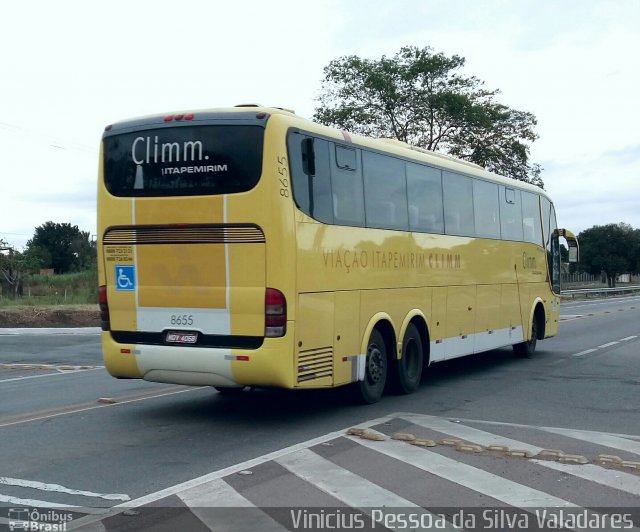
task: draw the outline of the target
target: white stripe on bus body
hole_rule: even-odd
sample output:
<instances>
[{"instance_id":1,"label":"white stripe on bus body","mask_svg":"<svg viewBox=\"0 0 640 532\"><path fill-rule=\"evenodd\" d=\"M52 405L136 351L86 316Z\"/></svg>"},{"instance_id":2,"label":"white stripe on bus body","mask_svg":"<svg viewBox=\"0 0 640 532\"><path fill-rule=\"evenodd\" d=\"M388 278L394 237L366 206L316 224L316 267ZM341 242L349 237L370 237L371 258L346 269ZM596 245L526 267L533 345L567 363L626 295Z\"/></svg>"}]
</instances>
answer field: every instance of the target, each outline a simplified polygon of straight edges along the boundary
<instances>
[{"instance_id":1,"label":"white stripe on bus body","mask_svg":"<svg viewBox=\"0 0 640 532\"><path fill-rule=\"evenodd\" d=\"M137 330L143 332L173 330L181 330L198 331L205 334L220 335L230 335L230 313L228 309L182 308L158 307L137 307ZM186 316L188 324L175 324L176 320L183 321Z\"/></svg>"},{"instance_id":2,"label":"white stripe on bus body","mask_svg":"<svg viewBox=\"0 0 640 532\"><path fill-rule=\"evenodd\" d=\"M496 330L470 334L462 336L458 336L430 342L430 362L437 362L451 359L513 345L524 341L523 328L519 326L514 328L510 327Z\"/></svg>"},{"instance_id":3,"label":"white stripe on bus body","mask_svg":"<svg viewBox=\"0 0 640 532\"><path fill-rule=\"evenodd\" d=\"M169 347L156 345L137 345L136 361L143 378L148 381L198 386L237 386L231 367L231 349L223 348L195 348L188 346L175 346Z\"/></svg>"}]
</instances>

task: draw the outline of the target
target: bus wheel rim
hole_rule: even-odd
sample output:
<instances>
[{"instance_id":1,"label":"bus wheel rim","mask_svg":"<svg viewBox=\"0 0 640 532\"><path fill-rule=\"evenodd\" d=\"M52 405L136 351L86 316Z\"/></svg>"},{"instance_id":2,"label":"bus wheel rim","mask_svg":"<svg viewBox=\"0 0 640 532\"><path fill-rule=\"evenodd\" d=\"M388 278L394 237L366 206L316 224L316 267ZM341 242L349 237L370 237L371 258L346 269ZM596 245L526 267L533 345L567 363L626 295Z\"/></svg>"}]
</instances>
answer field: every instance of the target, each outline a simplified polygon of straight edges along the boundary
<instances>
[{"instance_id":1,"label":"bus wheel rim","mask_svg":"<svg viewBox=\"0 0 640 532\"><path fill-rule=\"evenodd\" d=\"M382 353L378 347L375 344L370 346L368 355L368 362L367 366L368 372L368 379L372 384L376 384L382 379L383 373L383 357Z\"/></svg>"}]
</instances>

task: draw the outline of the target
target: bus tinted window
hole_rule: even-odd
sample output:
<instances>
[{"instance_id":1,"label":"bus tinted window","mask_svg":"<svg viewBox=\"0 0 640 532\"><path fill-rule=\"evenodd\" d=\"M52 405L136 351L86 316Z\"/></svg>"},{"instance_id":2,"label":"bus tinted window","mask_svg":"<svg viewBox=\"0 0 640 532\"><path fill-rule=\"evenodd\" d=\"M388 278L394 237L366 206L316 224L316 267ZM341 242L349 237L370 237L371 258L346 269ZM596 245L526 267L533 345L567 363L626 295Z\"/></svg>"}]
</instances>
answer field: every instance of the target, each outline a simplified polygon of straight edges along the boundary
<instances>
[{"instance_id":1,"label":"bus tinted window","mask_svg":"<svg viewBox=\"0 0 640 532\"><path fill-rule=\"evenodd\" d=\"M523 241L523 235L522 212L520 197L520 190L505 187L500 185L500 204L501 237L506 240Z\"/></svg>"},{"instance_id":2,"label":"bus tinted window","mask_svg":"<svg viewBox=\"0 0 640 532\"><path fill-rule=\"evenodd\" d=\"M264 128L256 126L221 126L192 126L168 127L109 136L104 138L104 173L105 185L110 193L117 196L175 196L236 193L249 190L257 184L261 174Z\"/></svg>"},{"instance_id":3,"label":"bus tinted window","mask_svg":"<svg viewBox=\"0 0 640 532\"><path fill-rule=\"evenodd\" d=\"M292 182L294 198L299 208L308 215L322 222L333 223L333 209L331 189L330 171L329 142L322 139L304 136L297 133L292 133L289 138L289 152Z\"/></svg>"},{"instance_id":4,"label":"bus tinted window","mask_svg":"<svg viewBox=\"0 0 640 532\"><path fill-rule=\"evenodd\" d=\"M366 219L367 227L408 230L406 181L404 173L404 162L398 159L375 153L364 151L363 156Z\"/></svg>"},{"instance_id":5,"label":"bus tinted window","mask_svg":"<svg viewBox=\"0 0 640 532\"><path fill-rule=\"evenodd\" d=\"M545 197L541 197L542 214L542 218L544 235L544 247L548 248L549 244L550 236L550 228L549 230L550 216L551 204L549 200Z\"/></svg>"},{"instance_id":6,"label":"bus tinted window","mask_svg":"<svg viewBox=\"0 0 640 532\"><path fill-rule=\"evenodd\" d=\"M361 165L356 164L356 169L344 169L339 167L335 155L335 150L329 150L331 154L331 179L332 201L334 222L340 225L365 226L364 198ZM356 161L360 154L360 150L356 150Z\"/></svg>"},{"instance_id":7,"label":"bus tinted window","mask_svg":"<svg viewBox=\"0 0 640 532\"><path fill-rule=\"evenodd\" d=\"M342 169L349 170L355 170L357 166L356 159L356 150L352 148L348 148L340 145L336 145L336 162L338 167Z\"/></svg>"},{"instance_id":8,"label":"bus tinted window","mask_svg":"<svg viewBox=\"0 0 640 532\"><path fill-rule=\"evenodd\" d=\"M561 289L560 283L561 275L561 255L559 239L557 233L557 221L554 207L551 204L550 213L550 223L549 221L551 235L548 256L552 287L554 293L559 294Z\"/></svg>"},{"instance_id":9,"label":"bus tinted window","mask_svg":"<svg viewBox=\"0 0 640 532\"><path fill-rule=\"evenodd\" d=\"M474 213L476 236L480 237L493 238L499 239L501 234L500 226L499 203L499 192L498 185L477 179L473 179L473 191Z\"/></svg>"},{"instance_id":10,"label":"bus tinted window","mask_svg":"<svg viewBox=\"0 0 640 532\"><path fill-rule=\"evenodd\" d=\"M444 233L444 225L441 170L426 166L410 163L406 163L408 202L409 228L413 231L436 233Z\"/></svg>"},{"instance_id":11,"label":"bus tinted window","mask_svg":"<svg viewBox=\"0 0 640 532\"><path fill-rule=\"evenodd\" d=\"M452 235L473 236L475 232L474 227L473 199L472 182L471 178L450 172L443 171L443 189L445 228L446 233Z\"/></svg>"},{"instance_id":12,"label":"bus tinted window","mask_svg":"<svg viewBox=\"0 0 640 532\"><path fill-rule=\"evenodd\" d=\"M542 246L542 239L541 220L539 200L539 196L528 192L522 191L521 193L522 201L523 223L523 235L524 241L533 243Z\"/></svg>"}]
</instances>

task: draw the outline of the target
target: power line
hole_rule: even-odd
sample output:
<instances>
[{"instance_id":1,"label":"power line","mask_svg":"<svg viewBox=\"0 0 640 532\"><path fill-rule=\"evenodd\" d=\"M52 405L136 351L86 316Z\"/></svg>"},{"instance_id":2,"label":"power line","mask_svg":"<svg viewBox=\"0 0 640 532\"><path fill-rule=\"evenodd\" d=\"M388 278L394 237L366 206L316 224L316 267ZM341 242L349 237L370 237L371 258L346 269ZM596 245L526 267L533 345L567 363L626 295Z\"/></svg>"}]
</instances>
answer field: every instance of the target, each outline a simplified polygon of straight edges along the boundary
<instances>
[{"instance_id":1,"label":"power line","mask_svg":"<svg viewBox=\"0 0 640 532\"><path fill-rule=\"evenodd\" d=\"M36 130L1 121L0 122L0 128L24 135L31 138L37 137L39 141L47 144L51 147L64 150L71 150L89 153L93 155L97 155L99 149L56 136L41 130Z\"/></svg>"}]
</instances>

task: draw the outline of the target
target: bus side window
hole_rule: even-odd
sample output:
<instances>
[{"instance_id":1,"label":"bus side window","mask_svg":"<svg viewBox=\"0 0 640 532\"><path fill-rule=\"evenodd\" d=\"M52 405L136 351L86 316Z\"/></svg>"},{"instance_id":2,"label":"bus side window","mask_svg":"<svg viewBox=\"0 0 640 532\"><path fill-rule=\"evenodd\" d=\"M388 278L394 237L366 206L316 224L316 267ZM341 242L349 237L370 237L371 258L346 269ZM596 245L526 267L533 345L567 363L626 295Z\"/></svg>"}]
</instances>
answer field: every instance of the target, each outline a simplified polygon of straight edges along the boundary
<instances>
[{"instance_id":1,"label":"bus side window","mask_svg":"<svg viewBox=\"0 0 640 532\"><path fill-rule=\"evenodd\" d=\"M506 240L519 241L523 241L522 207L520 197L520 190L508 188L500 185L501 193L500 210L501 232L502 239Z\"/></svg>"},{"instance_id":2,"label":"bus side window","mask_svg":"<svg viewBox=\"0 0 640 532\"><path fill-rule=\"evenodd\" d=\"M491 183L478 179L473 179L473 193L475 224L476 236L488 238L500 239L499 192L499 188L497 184Z\"/></svg>"},{"instance_id":3,"label":"bus side window","mask_svg":"<svg viewBox=\"0 0 640 532\"><path fill-rule=\"evenodd\" d=\"M331 163L330 167L332 199L331 204L333 208L333 217L336 224L342 225L363 227L365 223L364 206L364 195L361 165L357 164L361 154L359 150L337 146L335 150L329 150L331 157ZM340 154L340 161L338 161L338 154Z\"/></svg>"},{"instance_id":4,"label":"bus side window","mask_svg":"<svg viewBox=\"0 0 640 532\"><path fill-rule=\"evenodd\" d=\"M522 191L521 193L522 201L524 241L533 243L541 246L543 245L542 236L541 220L539 200L539 196L531 193Z\"/></svg>"},{"instance_id":5,"label":"bus side window","mask_svg":"<svg viewBox=\"0 0 640 532\"><path fill-rule=\"evenodd\" d=\"M333 212L331 198L331 190L329 156L329 143L324 140L304 135L295 132L289 134L288 143L293 194L296 204L301 211L319 221L326 223L333 223Z\"/></svg>"},{"instance_id":6,"label":"bus side window","mask_svg":"<svg viewBox=\"0 0 640 532\"><path fill-rule=\"evenodd\" d=\"M371 152L366 151L362 153L364 170L366 223L367 227L402 230L408 230L407 193L404 162L396 158Z\"/></svg>"},{"instance_id":7,"label":"bus side window","mask_svg":"<svg viewBox=\"0 0 640 532\"><path fill-rule=\"evenodd\" d=\"M472 181L469 177L447 171L443 171L443 189L445 230L446 234L465 236L475 236L473 196Z\"/></svg>"},{"instance_id":8,"label":"bus side window","mask_svg":"<svg viewBox=\"0 0 640 532\"><path fill-rule=\"evenodd\" d=\"M436 233L444 233L444 225L442 179L441 170L439 169L413 163L406 163L407 187L409 211L409 230L414 231Z\"/></svg>"}]
</instances>

